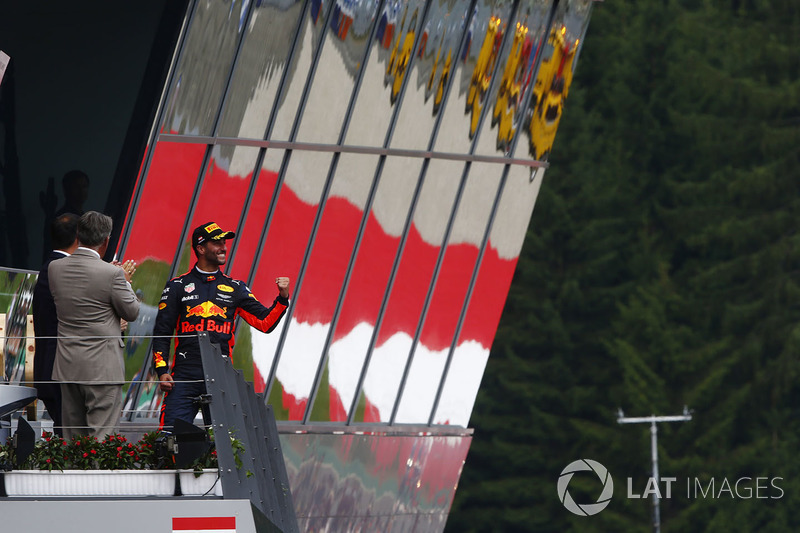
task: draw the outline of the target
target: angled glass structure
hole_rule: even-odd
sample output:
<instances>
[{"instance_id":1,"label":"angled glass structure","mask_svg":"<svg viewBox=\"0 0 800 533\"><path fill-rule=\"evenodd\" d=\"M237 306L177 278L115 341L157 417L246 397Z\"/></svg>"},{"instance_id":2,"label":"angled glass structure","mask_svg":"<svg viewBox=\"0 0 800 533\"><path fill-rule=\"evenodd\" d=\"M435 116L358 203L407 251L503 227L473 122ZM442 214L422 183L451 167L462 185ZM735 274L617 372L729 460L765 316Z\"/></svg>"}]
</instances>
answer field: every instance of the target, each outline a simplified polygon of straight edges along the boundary
<instances>
[{"instance_id":1,"label":"angled glass structure","mask_svg":"<svg viewBox=\"0 0 800 533\"><path fill-rule=\"evenodd\" d=\"M36 271L48 244L44 224L69 197L57 187L62 174L73 168L86 169L91 187L82 207L108 212L115 220L114 255L140 263L133 285L143 300L142 315L131 327L126 356L128 387L124 416L129 421L153 420L162 400L152 381L149 338L164 282L192 267L190 236L193 227L210 220L236 232L226 270L266 302L274 297L276 275L292 279L292 304L278 329L267 335L242 322L237 327L233 361L265 396L277 419L301 530L441 531L444 526L471 440L470 417L592 13L592 0L164 0L121 8L79 1L43 14L23 5L0 7L0 48L12 58L0 87L0 117L6 137L0 157L4 188L0 197L0 282L9 288L0 310L11 317L27 284L22 277ZM111 66L74 73L60 67L46 68L56 42L35 47L8 21L36 20L45 27L57 27L66 15L77 28L93 28L87 41L61 34L66 64L80 58ZM126 16L132 36L118 32ZM41 103L57 94L52 108Z\"/></svg>"}]
</instances>

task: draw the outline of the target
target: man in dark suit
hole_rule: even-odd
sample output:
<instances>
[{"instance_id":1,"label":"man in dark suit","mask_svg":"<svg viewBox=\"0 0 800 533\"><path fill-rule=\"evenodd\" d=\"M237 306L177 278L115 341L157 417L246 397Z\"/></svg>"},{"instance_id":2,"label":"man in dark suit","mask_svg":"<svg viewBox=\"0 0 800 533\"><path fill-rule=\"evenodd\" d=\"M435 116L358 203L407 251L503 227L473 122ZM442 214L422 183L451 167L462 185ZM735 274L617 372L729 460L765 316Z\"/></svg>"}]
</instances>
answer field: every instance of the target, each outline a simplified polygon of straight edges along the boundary
<instances>
[{"instance_id":1,"label":"man in dark suit","mask_svg":"<svg viewBox=\"0 0 800 533\"><path fill-rule=\"evenodd\" d=\"M69 256L78 247L77 234L78 215L67 213L55 218L51 225L51 241L54 248L50 253L40 270L34 290L32 306L33 320L35 335L34 377L38 394L54 424L54 432L61 437L61 398L60 385L51 383L57 342L58 323L55 304L49 286L48 269L50 262Z\"/></svg>"},{"instance_id":2,"label":"man in dark suit","mask_svg":"<svg viewBox=\"0 0 800 533\"><path fill-rule=\"evenodd\" d=\"M90 210L79 218L77 232L79 246L71 256L51 263L48 270L51 291L56 305L58 320L58 341L52 378L61 381L62 405L62 419L65 439L87 434L101 439L117 430L122 404L122 385L124 381L123 341L121 335L120 319L133 322L138 316L140 303L129 282L135 266L130 260L122 265L105 263L102 258L107 249L112 228L112 218Z\"/></svg>"}]
</instances>

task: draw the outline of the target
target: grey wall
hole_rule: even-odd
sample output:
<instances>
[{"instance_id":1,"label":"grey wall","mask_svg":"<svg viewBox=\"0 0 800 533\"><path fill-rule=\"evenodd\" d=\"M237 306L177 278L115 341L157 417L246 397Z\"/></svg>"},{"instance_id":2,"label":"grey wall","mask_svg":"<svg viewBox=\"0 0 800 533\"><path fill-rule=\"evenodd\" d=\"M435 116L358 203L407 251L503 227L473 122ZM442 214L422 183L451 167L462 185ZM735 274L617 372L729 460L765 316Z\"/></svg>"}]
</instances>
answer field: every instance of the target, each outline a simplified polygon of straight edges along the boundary
<instances>
[{"instance_id":1,"label":"grey wall","mask_svg":"<svg viewBox=\"0 0 800 533\"><path fill-rule=\"evenodd\" d=\"M11 104L8 84L13 84L13 113L3 115L4 148L0 149L0 165L13 158L14 148L7 143L15 140L19 164L19 195L7 189L9 179L14 181L13 168L3 171L4 189L0 194L0 208L11 215L4 227L18 235L23 232L29 245L27 253L18 249L11 255L5 235L0 254L0 265L36 269L41 264L46 213L40 205L40 192L45 192L49 177L55 179L56 209L64 203L60 179L66 171L77 168L89 174L91 185L85 209L104 210L108 196L164 6L164 0L142 2L5 2L0 5L0 49L11 55L10 73L4 78L1 107ZM16 206L22 206L21 213L13 213Z\"/></svg>"}]
</instances>

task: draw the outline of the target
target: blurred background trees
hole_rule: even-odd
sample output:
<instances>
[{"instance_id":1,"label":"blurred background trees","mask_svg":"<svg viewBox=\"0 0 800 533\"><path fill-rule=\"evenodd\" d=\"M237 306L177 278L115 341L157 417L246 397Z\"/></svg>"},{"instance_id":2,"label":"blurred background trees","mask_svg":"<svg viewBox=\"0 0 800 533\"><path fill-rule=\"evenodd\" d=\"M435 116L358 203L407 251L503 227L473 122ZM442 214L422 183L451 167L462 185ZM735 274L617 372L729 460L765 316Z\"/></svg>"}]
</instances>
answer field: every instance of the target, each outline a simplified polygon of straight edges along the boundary
<instances>
[{"instance_id":1,"label":"blurred background trees","mask_svg":"<svg viewBox=\"0 0 800 533\"><path fill-rule=\"evenodd\" d=\"M475 434L447 527L449 531L651 531L649 500L627 498L626 477L640 493L650 474L650 426L616 424L618 407L628 416L679 414L686 404L695 412L692 422L659 425L660 475L687 478L783 477L781 499L687 498L685 487L661 504L662 531L788 531L800 528L800 459L800 382L800 4L792 0L616 0L596 4L567 105L471 421ZM593 458L607 467L615 479L615 497L603 513L587 518L573 516L559 503L555 484L563 467L579 458ZM569 491L585 504L596 499L601 485L575 478Z\"/></svg>"}]
</instances>

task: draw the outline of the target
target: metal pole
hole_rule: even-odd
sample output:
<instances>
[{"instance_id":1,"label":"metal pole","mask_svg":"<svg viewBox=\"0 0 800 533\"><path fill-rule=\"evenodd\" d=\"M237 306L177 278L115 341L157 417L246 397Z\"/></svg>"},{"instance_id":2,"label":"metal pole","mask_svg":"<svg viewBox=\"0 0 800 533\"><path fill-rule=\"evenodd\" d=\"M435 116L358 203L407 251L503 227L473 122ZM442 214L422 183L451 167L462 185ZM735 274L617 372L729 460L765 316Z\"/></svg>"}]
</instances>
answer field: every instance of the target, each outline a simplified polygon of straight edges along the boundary
<instances>
[{"instance_id":1,"label":"metal pole","mask_svg":"<svg viewBox=\"0 0 800 533\"><path fill-rule=\"evenodd\" d=\"M652 471L652 476L656 487L660 487L658 465L657 442L657 426L655 420L651 420L651 449ZM655 491L652 496L653 504L653 515L654 529L655 533L660 533L660 514L659 491Z\"/></svg>"},{"instance_id":2,"label":"metal pole","mask_svg":"<svg viewBox=\"0 0 800 533\"><path fill-rule=\"evenodd\" d=\"M657 441L657 422L680 422L689 421L693 418L688 407L684 407L682 415L664 416L658 416L652 415L648 417L624 417L624 413L619 408L617 421L621 424L626 423L651 423L651 445L652 480L655 485L656 489L653 493L653 525L655 533L660 533L660 481L658 464Z\"/></svg>"}]
</instances>

